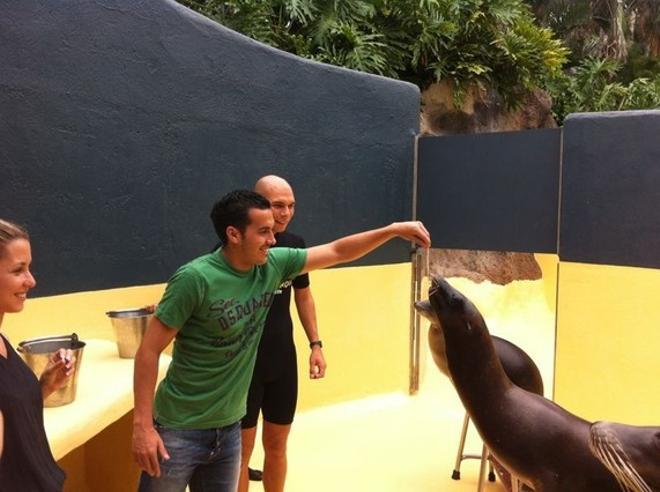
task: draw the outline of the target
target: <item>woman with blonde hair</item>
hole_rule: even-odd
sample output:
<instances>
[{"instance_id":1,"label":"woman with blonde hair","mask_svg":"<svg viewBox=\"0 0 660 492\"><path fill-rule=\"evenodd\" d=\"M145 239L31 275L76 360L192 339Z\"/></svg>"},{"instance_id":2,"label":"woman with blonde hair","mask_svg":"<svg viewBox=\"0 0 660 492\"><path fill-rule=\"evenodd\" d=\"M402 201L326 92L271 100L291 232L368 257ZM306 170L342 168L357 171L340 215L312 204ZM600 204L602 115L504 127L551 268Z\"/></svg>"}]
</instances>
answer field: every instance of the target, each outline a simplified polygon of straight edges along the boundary
<instances>
[{"instance_id":1,"label":"woman with blonde hair","mask_svg":"<svg viewBox=\"0 0 660 492\"><path fill-rule=\"evenodd\" d=\"M54 460L46 436L43 418L43 399L66 384L74 369L74 359L70 350L61 349L52 355L39 381L0 331L0 492L58 492L62 490L65 475ZM21 312L28 292L37 284L30 271L31 253L29 237L26 231L18 225L0 219L0 329L5 314Z\"/></svg>"}]
</instances>

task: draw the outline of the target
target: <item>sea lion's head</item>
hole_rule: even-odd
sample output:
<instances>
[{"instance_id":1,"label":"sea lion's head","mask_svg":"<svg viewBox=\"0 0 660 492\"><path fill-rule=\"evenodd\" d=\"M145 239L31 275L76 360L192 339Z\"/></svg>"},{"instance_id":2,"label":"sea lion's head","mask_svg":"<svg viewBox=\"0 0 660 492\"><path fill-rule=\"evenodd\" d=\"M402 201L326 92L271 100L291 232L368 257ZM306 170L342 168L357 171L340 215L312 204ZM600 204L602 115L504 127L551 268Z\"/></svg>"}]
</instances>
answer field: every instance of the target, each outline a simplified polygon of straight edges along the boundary
<instances>
[{"instance_id":1,"label":"sea lion's head","mask_svg":"<svg viewBox=\"0 0 660 492\"><path fill-rule=\"evenodd\" d=\"M430 322L428 340L433 359L440 371L451 379L445 341L446 333L448 329L455 332L461 329L471 330L474 323L483 322L480 313L470 301L441 277L434 277L429 292L429 299L416 302L414 306L417 312Z\"/></svg>"},{"instance_id":2,"label":"sea lion's head","mask_svg":"<svg viewBox=\"0 0 660 492\"><path fill-rule=\"evenodd\" d=\"M492 344L488 330L481 314L475 305L459 291L453 287L443 277L433 277L429 291L429 301L444 335L444 340L447 347L447 352L453 352L448 357L450 368L452 356L458 359L468 351L473 356L477 357L481 354L486 355L484 350L491 350Z\"/></svg>"},{"instance_id":3,"label":"sea lion's head","mask_svg":"<svg viewBox=\"0 0 660 492\"><path fill-rule=\"evenodd\" d=\"M433 277L429 292L429 302L444 336L447 366L453 382L460 394L462 389L477 385L485 377L491 377L494 373L508 380L496 352L485 322L477 307L466 297L441 277Z\"/></svg>"},{"instance_id":4,"label":"sea lion's head","mask_svg":"<svg viewBox=\"0 0 660 492\"><path fill-rule=\"evenodd\" d=\"M449 284L444 278L437 276L432 278L431 285L429 289L429 301L438 323L442 325L447 337L447 329L451 326L453 330L460 329L468 333L472 333L476 327L484 325L483 319L479 311L469 299L456 289Z\"/></svg>"}]
</instances>

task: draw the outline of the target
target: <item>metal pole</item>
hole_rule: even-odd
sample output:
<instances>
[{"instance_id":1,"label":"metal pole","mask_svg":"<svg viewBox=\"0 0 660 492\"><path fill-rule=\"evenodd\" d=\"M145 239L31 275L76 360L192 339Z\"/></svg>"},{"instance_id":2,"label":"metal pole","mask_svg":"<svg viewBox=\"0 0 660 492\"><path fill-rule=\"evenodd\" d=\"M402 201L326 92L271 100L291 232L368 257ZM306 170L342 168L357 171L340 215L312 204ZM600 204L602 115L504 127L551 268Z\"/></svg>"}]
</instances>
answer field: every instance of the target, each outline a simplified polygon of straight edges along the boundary
<instances>
[{"instance_id":1,"label":"metal pole","mask_svg":"<svg viewBox=\"0 0 660 492\"><path fill-rule=\"evenodd\" d=\"M422 268L421 255L417 249L412 253L412 260L410 318L409 361L409 394L413 395L417 393L419 389L420 357L420 316L414 308L414 303L421 299L421 292Z\"/></svg>"},{"instance_id":2,"label":"metal pole","mask_svg":"<svg viewBox=\"0 0 660 492\"><path fill-rule=\"evenodd\" d=\"M414 248L411 254L411 290L409 344L409 394L413 395L417 393L419 389L420 355L420 317L414 308L414 303L421 299L421 283L423 274L419 248ZM412 219L417 221L417 202L418 166L418 142L419 136L416 135L414 141L412 207Z\"/></svg>"}]
</instances>

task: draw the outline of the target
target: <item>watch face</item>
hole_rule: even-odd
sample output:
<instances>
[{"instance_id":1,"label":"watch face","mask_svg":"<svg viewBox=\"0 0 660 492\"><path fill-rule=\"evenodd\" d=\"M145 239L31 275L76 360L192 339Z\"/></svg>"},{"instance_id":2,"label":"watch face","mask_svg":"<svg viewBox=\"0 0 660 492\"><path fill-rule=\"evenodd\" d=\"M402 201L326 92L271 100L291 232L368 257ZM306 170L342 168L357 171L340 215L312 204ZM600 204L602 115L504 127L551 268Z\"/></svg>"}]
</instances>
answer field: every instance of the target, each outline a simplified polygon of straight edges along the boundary
<instances>
[{"instance_id":1,"label":"watch face","mask_svg":"<svg viewBox=\"0 0 660 492\"><path fill-rule=\"evenodd\" d=\"M319 340L317 341L310 342L310 348L313 348L315 346L319 346L317 347L322 348L322 342Z\"/></svg>"}]
</instances>

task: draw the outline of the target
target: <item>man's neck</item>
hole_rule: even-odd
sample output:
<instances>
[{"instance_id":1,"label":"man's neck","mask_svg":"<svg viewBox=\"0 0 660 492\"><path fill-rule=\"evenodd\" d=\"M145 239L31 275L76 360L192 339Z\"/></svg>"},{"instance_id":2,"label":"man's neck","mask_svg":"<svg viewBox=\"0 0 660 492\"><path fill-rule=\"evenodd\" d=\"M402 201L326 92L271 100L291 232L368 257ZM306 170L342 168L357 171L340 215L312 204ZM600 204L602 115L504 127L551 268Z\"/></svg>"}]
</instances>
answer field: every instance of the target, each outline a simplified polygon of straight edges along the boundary
<instances>
[{"instance_id":1,"label":"man's neck","mask_svg":"<svg viewBox=\"0 0 660 492\"><path fill-rule=\"evenodd\" d=\"M233 250L231 247L224 246L220 249L219 254L223 255L227 263L233 268L238 271L243 272L248 272L252 269L254 265L244 261L239 253Z\"/></svg>"}]
</instances>

